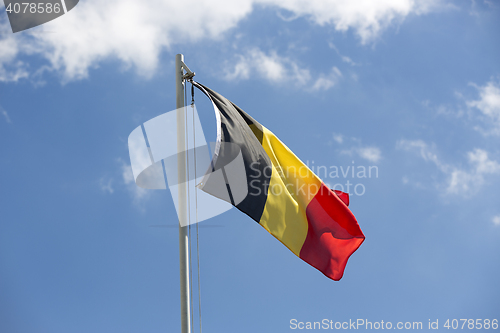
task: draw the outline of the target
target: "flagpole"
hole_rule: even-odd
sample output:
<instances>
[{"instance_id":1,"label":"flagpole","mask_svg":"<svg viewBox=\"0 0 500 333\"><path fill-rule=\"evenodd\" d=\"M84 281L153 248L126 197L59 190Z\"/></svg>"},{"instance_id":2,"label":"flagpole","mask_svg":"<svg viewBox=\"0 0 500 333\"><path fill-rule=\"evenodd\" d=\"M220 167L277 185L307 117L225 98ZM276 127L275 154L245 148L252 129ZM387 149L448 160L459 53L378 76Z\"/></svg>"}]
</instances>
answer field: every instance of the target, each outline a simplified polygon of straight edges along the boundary
<instances>
[{"instance_id":1,"label":"flagpole","mask_svg":"<svg viewBox=\"0 0 500 333\"><path fill-rule=\"evenodd\" d=\"M184 63L184 58L183 54L177 54L175 60L176 91L177 125L178 179L178 200L179 232L180 278L181 314L181 333L191 333L190 320L190 306L189 273L189 254L188 249L189 239L187 217L187 204L186 200L187 188L185 152L186 151L185 142L185 128L184 95L184 69L187 68Z\"/></svg>"}]
</instances>

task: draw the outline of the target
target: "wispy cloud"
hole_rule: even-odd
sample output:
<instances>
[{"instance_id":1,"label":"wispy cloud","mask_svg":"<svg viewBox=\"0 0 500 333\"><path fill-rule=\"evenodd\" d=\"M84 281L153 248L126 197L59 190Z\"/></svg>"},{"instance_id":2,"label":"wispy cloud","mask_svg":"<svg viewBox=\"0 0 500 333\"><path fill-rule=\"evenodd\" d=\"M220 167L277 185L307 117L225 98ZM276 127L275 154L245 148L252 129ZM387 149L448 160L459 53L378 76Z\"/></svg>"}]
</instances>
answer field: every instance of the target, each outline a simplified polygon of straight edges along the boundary
<instances>
[{"instance_id":1,"label":"wispy cloud","mask_svg":"<svg viewBox=\"0 0 500 333\"><path fill-rule=\"evenodd\" d=\"M12 122L6 110L4 109L0 106L0 112L3 116L4 117L6 122L8 123L12 123Z\"/></svg>"},{"instance_id":2,"label":"wispy cloud","mask_svg":"<svg viewBox=\"0 0 500 333\"><path fill-rule=\"evenodd\" d=\"M101 177L99 181L99 186L102 192L112 194L114 193L114 189L112 185L113 179L105 177Z\"/></svg>"},{"instance_id":3,"label":"wispy cloud","mask_svg":"<svg viewBox=\"0 0 500 333\"><path fill-rule=\"evenodd\" d=\"M344 140L344 136L342 134L334 133L332 135L334 141L338 143L338 144L342 144Z\"/></svg>"},{"instance_id":4,"label":"wispy cloud","mask_svg":"<svg viewBox=\"0 0 500 333\"><path fill-rule=\"evenodd\" d=\"M434 152L435 148L430 146L422 140L406 140L404 139L397 142L396 147L403 150L410 151L419 152L420 157L426 161L430 161L432 162L441 169L445 169L445 167L440 161L436 153Z\"/></svg>"},{"instance_id":5,"label":"wispy cloud","mask_svg":"<svg viewBox=\"0 0 500 333\"><path fill-rule=\"evenodd\" d=\"M301 68L298 64L289 58L279 55L274 51L272 51L267 54L257 48L253 48L244 55L238 55L236 63L232 66L229 66L233 69L227 71L225 77L227 80L246 79L250 78L251 74L255 73L263 78L272 82L287 81L295 82L298 86L302 86L306 84L310 81L311 77L309 70Z\"/></svg>"},{"instance_id":6,"label":"wispy cloud","mask_svg":"<svg viewBox=\"0 0 500 333\"><path fill-rule=\"evenodd\" d=\"M356 150L359 156L369 161L374 163L378 163L381 159L382 158L381 154L381 150L377 147L370 146L368 147L361 147Z\"/></svg>"},{"instance_id":7,"label":"wispy cloud","mask_svg":"<svg viewBox=\"0 0 500 333\"><path fill-rule=\"evenodd\" d=\"M345 154L350 156L357 155L360 157L373 163L377 163L381 160L382 156L381 151L378 147L370 146L366 146L368 147L352 147L348 149L341 150L340 153Z\"/></svg>"},{"instance_id":8,"label":"wispy cloud","mask_svg":"<svg viewBox=\"0 0 500 333\"><path fill-rule=\"evenodd\" d=\"M407 16L412 13L419 15L426 13L440 6L442 2L438 0L435 1L431 0L417 1L407 0L388 0L382 1L360 0L355 1L351 0L335 0L331 1L317 0L291 0L287 1L277 0L260 0L259 3L276 5L276 7L288 10L298 16L303 16L307 17L319 25L333 25L337 31L346 31L350 29L354 30L359 37L362 43L366 44L374 40L387 28L395 22L400 22Z\"/></svg>"},{"instance_id":9,"label":"wispy cloud","mask_svg":"<svg viewBox=\"0 0 500 333\"><path fill-rule=\"evenodd\" d=\"M492 80L483 86L479 86L473 83L471 83L477 90L479 94L479 98L475 100L470 100L466 101L466 105L470 108L478 110L482 113L482 120L489 125L487 129L477 127L476 129L480 130L484 134L491 134L500 135L500 83Z\"/></svg>"},{"instance_id":10,"label":"wispy cloud","mask_svg":"<svg viewBox=\"0 0 500 333\"><path fill-rule=\"evenodd\" d=\"M496 161L490 159L487 151L477 148L467 153L466 157L469 167L465 168L460 167L444 162L440 159L435 151L434 145L430 146L422 140L399 140L395 146L399 149L418 153L423 160L434 164L441 173L445 175L445 180L434 185L438 188L442 190L444 194L460 195L466 197L476 194L485 183L485 178L487 175L500 174L500 164Z\"/></svg>"},{"instance_id":11,"label":"wispy cloud","mask_svg":"<svg viewBox=\"0 0 500 333\"><path fill-rule=\"evenodd\" d=\"M495 4L491 1L487 0L482 1L490 8L493 8L491 9L495 8Z\"/></svg>"},{"instance_id":12,"label":"wispy cloud","mask_svg":"<svg viewBox=\"0 0 500 333\"><path fill-rule=\"evenodd\" d=\"M120 158L118 161L120 165L120 170L123 181L127 188L133 199L134 204L139 205L143 201L148 198L148 190L142 188L136 185L133 174L131 166L122 160Z\"/></svg>"},{"instance_id":13,"label":"wispy cloud","mask_svg":"<svg viewBox=\"0 0 500 333\"><path fill-rule=\"evenodd\" d=\"M489 174L495 174L500 173L500 165L498 162L490 160L486 151L480 149L476 149L467 153L467 158L471 168L468 170L464 170L455 168L451 172L449 184L447 191L454 194L466 193L470 191L475 192L484 185L484 177Z\"/></svg>"},{"instance_id":14,"label":"wispy cloud","mask_svg":"<svg viewBox=\"0 0 500 333\"><path fill-rule=\"evenodd\" d=\"M373 145L363 145L361 139L353 137L348 138L338 133L333 133L332 135L335 142L340 145L350 145L349 149L344 147L337 151L341 154L352 156L356 155L359 157L373 163L378 163L382 158L382 154L381 149ZM330 140L329 145L334 144Z\"/></svg>"},{"instance_id":15,"label":"wispy cloud","mask_svg":"<svg viewBox=\"0 0 500 333\"><path fill-rule=\"evenodd\" d=\"M89 69L98 66L100 62L109 59L115 59L121 62L124 68L135 68L139 74L147 77L154 74L162 51L169 50L175 45L206 39L220 40L229 30L234 28L256 8L263 6L281 11L285 10L291 13L293 17L306 17L314 24L322 26L333 26L336 31L353 30L363 44L373 42L386 29L395 22L400 22L410 14L423 14L432 10L441 0L416 1L412 0L388 0L382 1L360 0L292 0L288 1L276 0L243 0L239 1L219 0L151 0L146 7L140 2L129 0L111 0L106 1L90 0L80 2L77 9L36 29L14 36L8 33L0 33L0 81L16 81L29 75L28 68L36 73L37 68L30 68L20 61L19 57L27 54L40 56L47 59L50 70L60 72L65 81L87 78ZM268 53L266 66L271 71L264 77L276 80L291 72L302 80L307 78L307 72L288 63L288 70ZM9 32L5 15L0 18L1 31ZM238 69L243 74L247 73L244 61ZM44 31L54 31L58 33L39 33ZM189 24L185 23L189 16Z\"/></svg>"},{"instance_id":16,"label":"wispy cloud","mask_svg":"<svg viewBox=\"0 0 500 333\"><path fill-rule=\"evenodd\" d=\"M496 215L498 216L494 216L492 219L493 224L497 226L500 226L500 215Z\"/></svg>"},{"instance_id":17,"label":"wispy cloud","mask_svg":"<svg viewBox=\"0 0 500 333\"><path fill-rule=\"evenodd\" d=\"M226 66L225 79L230 81L235 80L246 80L255 75L271 82L286 82L291 83L298 87L304 87L308 86L310 91L316 91L327 90L336 85L343 75L337 67L333 67L328 74L320 73L314 83L310 70L302 67L295 61L288 57L279 55L275 50L267 53L257 48L253 48L245 54L236 55L234 64Z\"/></svg>"},{"instance_id":18,"label":"wispy cloud","mask_svg":"<svg viewBox=\"0 0 500 333\"><path fill-rule=\"evenodd\" d=\"M28 72L24 63L17 58L20 53L27 50L22 48L19 42L19 39L14 37L7 22L0 19L0 82L15 82L23 78L28 77Z\"/></svg>"},{"instance_id":19,"label":"wispy cloud","mask_svg":"<svg viewBox=\"0 0 500 333\"><path fill-rule=\"evenodd\" d=\"M474 16L480 18L483 13L488 10L493 9L495 8L497 4L496 5L493 1L485 0L471 0L470 3L469 15Z\"/></svg>"},{"instance_id":20,"label":"wispy cloud","mask_svg":"<svg viewBox=\"0 0 500 333\"><path fill-rule=\"evenodd\" d=\"M344 62L352 66L359 66L359 64L358 64L351 59L351 58L340 53L339 49L333 44L334 43L329 42L329 47L334 50L341 59Z\"/></svg>"},{"instance_id":21,"label":"wispy cloud","mask_svg":"<svg viewBox=\"0 0 500 333\"><path fill-rule=\"evenodd\" d=\"M109 194L113 194L117 191L123 190L127 191L130 195L132 199L133 204L142 210L142 205L149 197L149 191L136 185L133 174L131 166L119 157L116 161L118 166L117 170L118 181L115 181L116 177L103 176L98 180L97 184L100 190L104 193Z\"/></svg>"},{"instance_id":22,"label":"wispy cloud","mask_svg":"<svg viewBox=\"0 0 500 333\"><path fill-rule=\"evenodd\" d=\"M470 96L462 91L456 91L455 96L457 100L456 104L451 103L438 105L433 105L432 101L426 100L422 102L423 106L433 111L438 115L450 117L460 118L465 122L468 127L473 128L485 136L494 135L500 135L500 80L492 79L483 85L479 85L472 82L468 85L475 88L475 97Z\"/></svg>"},{"instance_id":23,"label":"wispy cloud","mask_svg":"<svg viewBox=\"0 0 500 333\"><path fill-rule=\"evenodd\" d=\"M326 75L324 74L320 74L319 77L312 86L311 90L315 91L324 90L322 91L327 90L331 88L336 85L342 76L342 74L338 68L337 67L333 67L330 72Z\"/></svg>"},{"instance_id":24,"label":"wispy cloud","mask_svg":"<svg viewBox=\"0 0 500 333\"><path fill-rule=\"evenodd\" d=\"M463 105L444 104L435 105L429 100L424 100L421 104L427 109L434 111L436 115L460 118L464 117L467 113L466 111L466 107ZM458 98L463 100L463 96L460 93L456 92L455 95Z\"/></svg>"}]
</instances>

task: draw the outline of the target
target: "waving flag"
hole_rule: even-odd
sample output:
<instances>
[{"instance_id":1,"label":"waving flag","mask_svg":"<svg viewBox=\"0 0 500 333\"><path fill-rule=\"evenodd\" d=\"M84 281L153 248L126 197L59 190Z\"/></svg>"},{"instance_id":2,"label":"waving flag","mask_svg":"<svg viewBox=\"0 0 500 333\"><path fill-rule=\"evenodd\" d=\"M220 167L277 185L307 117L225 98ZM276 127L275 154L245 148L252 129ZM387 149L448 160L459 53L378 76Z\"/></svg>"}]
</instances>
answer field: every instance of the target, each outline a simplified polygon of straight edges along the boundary
<instances>
[{"instance_id":1,"label":"waving flag","mask_svg":"<svg viewBox=\"0 0 500 333\"><path fill-rule=\"evenodd\" d=\"M286 146L271 132L226 98L199 83L193 82L195 86L207 95L213 103L218 123L217 140L211 168L199 186L204 191L230 203L257 222L295 254L333 280L341 280L348 259L362 243L365 238L354 216L348 207L349 199L346 193L331 190ZM231 176L231 170L219 173L213 171L228 169L224 166L241 154L246 174L246 180ZM235 200L234 192L239 192L238 187L248 187L248 194L241 200ZM221 186L221 180L225 180L226 186Z\"/></svg>"}]
</instances>

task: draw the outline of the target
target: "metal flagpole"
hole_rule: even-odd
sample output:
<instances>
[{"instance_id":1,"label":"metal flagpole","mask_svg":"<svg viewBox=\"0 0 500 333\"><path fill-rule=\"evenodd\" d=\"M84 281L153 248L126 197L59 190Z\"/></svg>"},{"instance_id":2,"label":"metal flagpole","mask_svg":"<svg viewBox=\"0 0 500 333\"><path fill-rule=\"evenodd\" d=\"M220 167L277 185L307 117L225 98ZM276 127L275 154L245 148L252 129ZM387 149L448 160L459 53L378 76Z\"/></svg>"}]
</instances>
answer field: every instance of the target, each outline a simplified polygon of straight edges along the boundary
<instances>
[{"instance_id":1,"label":"metal flagpole","mask_svg":"<svg viewBox=\"0 0 500 333\"><path fill-rule=\"evenodd\" d=\"M194 75L184 63L184 56L181 54L177 54L175 59L176 87L176 102L177 112L176 116L177 122L178 181L178 196L179 234L180 273L181 318L181 333L191 333L190 311L189 268L189 252L188 248L189 240L187 214L187 202L186 198L187 190L186 165L186 161L184 157L186 153L185 140L185 114L184 105L184 79L190 78ZM183 74L185 70L188 74Z\"/></svg>"}]
</instances>

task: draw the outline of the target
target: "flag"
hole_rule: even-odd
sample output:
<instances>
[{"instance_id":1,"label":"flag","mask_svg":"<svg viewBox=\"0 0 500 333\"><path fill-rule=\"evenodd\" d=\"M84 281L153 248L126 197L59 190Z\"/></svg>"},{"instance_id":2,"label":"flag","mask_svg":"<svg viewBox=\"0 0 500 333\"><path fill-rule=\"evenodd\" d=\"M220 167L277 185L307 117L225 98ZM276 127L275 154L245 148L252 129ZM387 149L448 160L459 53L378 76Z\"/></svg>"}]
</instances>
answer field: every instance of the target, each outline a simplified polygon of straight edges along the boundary
<instances>
[{"instance_id":1,"label":"flag","mask_svg":"<svg viewBox=\"0 0 500 333\"><path fill-rule=\"evenodd\" d=\"M244 182L231 182L231 172L226 170L223 174L227 187L227 191L220 191L220 177L209 177L214 174L209 171L199 187L204 191L227 201L257 222L296 255L335 281L342 278L347 261L363 242L365 238L354 216L348 207L349 200L348 194L330 189L284 144L270 131L226 98L197 82L192 83L210 98L215 109L217 121L217 138L211 170L220 170L238 155L243 157L246 178ZM248 192L244 199L235 201L233 193L241 186L248 186Z\"/></svg>"}]
</instances>

